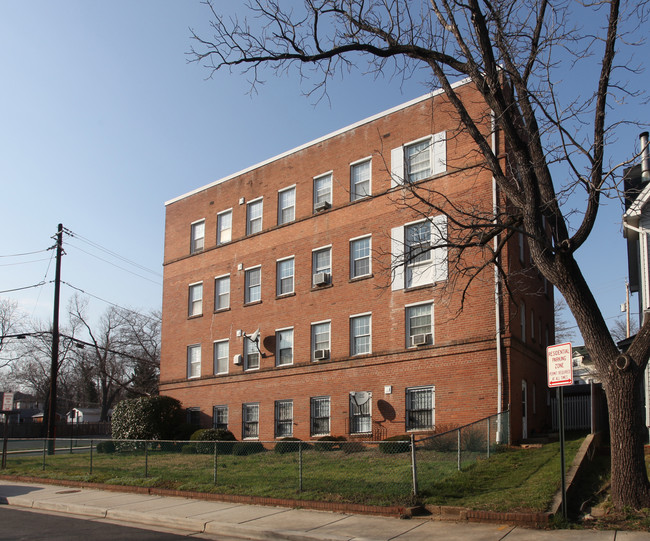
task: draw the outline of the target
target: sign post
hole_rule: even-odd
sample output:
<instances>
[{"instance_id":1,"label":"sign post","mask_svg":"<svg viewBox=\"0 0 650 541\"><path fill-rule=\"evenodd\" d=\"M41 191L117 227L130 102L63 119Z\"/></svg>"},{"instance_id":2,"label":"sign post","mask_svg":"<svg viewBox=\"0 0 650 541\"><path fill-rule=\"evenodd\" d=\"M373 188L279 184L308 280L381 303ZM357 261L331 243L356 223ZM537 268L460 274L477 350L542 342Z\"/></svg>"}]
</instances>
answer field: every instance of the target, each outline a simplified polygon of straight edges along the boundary
<instances>
[{"instance_id":1,"label":"sign post","mask_svg":"<svg viewBox=\"0 0 650 541\"><path fill-rule=\"evenodd\" d=\"M573 370L572 347L571 343L565 343L547 347L547 368L548 384L549 388L556 388L558 397L558 414L560 439L561 469L562 509L563 516L566 521L567 518L566 488L565 471L565 446L564 419L563 388L564 386L573 384Z\"/></svg>"},{"instance_id":2,"label":"sign post","mask_svg":"<svg viewBox=\"0 0 650 541\"><path fill-rule=\"evenodd\" d=\"M8 440L8 422L9 416L13 409L14 393L4 393L3 396L2 412L4 415L4 431L3 438L2 461L1 468L6 469L7 450Z\"/></svg>"}]
</instances>

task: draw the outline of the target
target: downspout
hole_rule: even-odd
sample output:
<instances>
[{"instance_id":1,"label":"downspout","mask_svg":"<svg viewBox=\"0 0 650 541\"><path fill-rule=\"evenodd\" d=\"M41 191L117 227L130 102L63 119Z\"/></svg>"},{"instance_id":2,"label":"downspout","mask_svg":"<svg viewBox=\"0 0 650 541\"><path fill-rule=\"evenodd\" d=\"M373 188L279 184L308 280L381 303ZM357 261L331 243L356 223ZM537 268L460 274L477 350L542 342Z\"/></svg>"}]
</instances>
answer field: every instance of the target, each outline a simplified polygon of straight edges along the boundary
<instances>
[{"instance_id":1,"label":"downspout","mask_svg":"<svg viewBox=\"0 0 650 541\"><path fill-rule=\"evenodd\" d=\"M498 258L494 265L494 289L495 311L495 336L497 371L497 420L496 443L501 444L502 426L502 420L501 416L502 410L503 383L502 366L501 316L500 281L498 263ZM495 225L497 224L499 206L497 186L495 177L492 174L493 208L493 213ZM491 145L493 153L497 156L496 125L494 111L491 111ZM498 248L498 239L496 235L493 241L495 253Z\"/></svg>"}]
</instances>

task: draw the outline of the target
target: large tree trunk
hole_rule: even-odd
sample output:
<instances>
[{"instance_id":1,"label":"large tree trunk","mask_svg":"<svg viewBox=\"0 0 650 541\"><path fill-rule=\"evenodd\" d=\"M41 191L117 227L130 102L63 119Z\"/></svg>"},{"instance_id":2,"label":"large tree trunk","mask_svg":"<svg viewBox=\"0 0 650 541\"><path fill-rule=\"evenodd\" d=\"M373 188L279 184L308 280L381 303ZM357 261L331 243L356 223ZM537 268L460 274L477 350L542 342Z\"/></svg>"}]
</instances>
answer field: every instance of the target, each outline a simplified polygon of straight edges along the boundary
<instances>
[{"instance_id":1,"label":"large tree trunk","mask_svg":"<svg viewBox=\"0 0 650 541\"><path fill-rule=\"evenodd\" d=\"M644 442L643 401L641 386L643 371L632 361L626 369L621 370L616 366L624 367L628 362L625 356L621 356L612 366L609 380L605 388L608 402L611 449L611 499L618 508L623 504L639 509L650 506L650 483L647 476L644 455Z\"/></svg>"}]
</instances>

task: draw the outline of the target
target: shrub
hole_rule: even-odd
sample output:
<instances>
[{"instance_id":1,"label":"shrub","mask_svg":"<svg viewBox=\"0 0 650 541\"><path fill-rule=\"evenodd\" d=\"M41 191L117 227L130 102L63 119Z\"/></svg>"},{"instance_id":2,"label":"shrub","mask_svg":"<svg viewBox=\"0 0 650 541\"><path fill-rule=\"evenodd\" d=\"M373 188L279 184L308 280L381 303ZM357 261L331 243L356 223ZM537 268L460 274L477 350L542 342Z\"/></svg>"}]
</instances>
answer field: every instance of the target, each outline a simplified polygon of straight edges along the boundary
<instances>
[{"instance_id":1,"label":"shrub","mask_svg":"<svg viewBox=\"0 0 650 541\"><path fill-rule=\"evenodd\" d=\"M246 442L245 440L241 442L234 442L232 449L232 454L236 456L246 456L263 452L267 451L264 446L261 442L255 441Z\"/></svg>"},{"instance_id":2,"label":"shrub","mask_svg":"<svg viewBox=\"0 0 650 541\"><path fill-rule=\"evenodd\" d=\"M215 442L217 442L217 454L231 454L236 438L230 431L223 429L201 429L196 431L191 435L190 440L193 441L206 442L196 444L197 452L201 454L212 454L215 450Z\"/></svg>"},{"instance_id":3,"label":"shrub","mask_svg":"<svg viewBox=\"0 0 650 541\"><path fill-rule=\"evenodd\" d=\"M111 454L115 453L116 449L115 443L110 440L106 440L108 441L103 441L98 443L96 449L98 453Z\"/></svg>"},{"instance_id":4,"label":"shrub","mask_svg":"<svg viewBox=\"0 0 650 541\"><path fill-rule=\"evenodd\" d=\"M298 452L301 447L303 451L308 449L313 446L309 444L304 442L298 438L292 437L285 437L277 442L274 448L275 453L283 454L287 453Z\"/></svg>"},{"instance_id":5,"label":"shrub","mask_svg":"<svg viewBox=\"0 0 650 541\"><path fill-rule=\"evenodd\" d=\"M486 452L487 443L485 437L485 436L479 428L472 428L461 431L461 435L462 449L471 452Z\"/></svg>"},{"instance_id":6,"label":"shrub","mask_svg":"<svg viewBox=\"0 0 650 541\"><path fill-rule=\"evenodd\" d=\"M190 443L191 444L186 444L181 447L181 453L184 454L196 454L197 452L197 448L196 444Z\"/></svg>"},{"instance_id":7,"label":"shrub","mask_svg":"<svg viewBox=\"0 0 650 541\"><path fill-rule=\"evenodd\" d=\"M356 442L351 442L341 443L341 449L347 454L353 453L364 452L366 449L364 444L360 442Z\"/></svg>"},{"instance_id":8,"label":"shrub","mask_svg":"<svg viewBox=\"0 0 650 541\"><path fill-rule=\"evenodd\" d=\"M318 451L325 452L337 450L341 450L342 446L341 442L347 441L344 436L323 436L318 438L317 442L324 442L315 444L314 448Z\"/></svg>"},{"instance_id":9,"label":"shrub","mask_svg":"<svg viewBox=\"0 0 650 541\"><path fill-rule=\"evenodd\" d=\"M410 446L410 436L405 434L403 435L398 435L387 438L382 441L379 445L379 451L386 454L393 454L409 452L411 447Z\"/></svg>"},{"instance_id":10,"label":"shrub","mask_svg":"<svg viewBox=\"0 0 650 541\"><path fill-rule=\"evenodd\" d=\"M111 427L114 439L140 439L144 440L173 439L178 427L184 422L184 411L180 402L172 397L164 396L156 396L123 400L116 405L113 412Z\"/></svg>"}]
</instances>

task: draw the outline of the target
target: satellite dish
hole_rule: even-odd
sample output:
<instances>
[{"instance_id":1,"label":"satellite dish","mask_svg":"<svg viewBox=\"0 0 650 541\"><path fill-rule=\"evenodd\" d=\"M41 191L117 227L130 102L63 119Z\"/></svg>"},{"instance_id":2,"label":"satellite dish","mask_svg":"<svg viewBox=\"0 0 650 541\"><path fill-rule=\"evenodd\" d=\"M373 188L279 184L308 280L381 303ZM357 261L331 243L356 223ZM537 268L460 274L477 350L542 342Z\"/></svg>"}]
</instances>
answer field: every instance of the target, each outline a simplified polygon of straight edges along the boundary
<instances>
[{"instance_id":1,"label":"satellite dish","mask_svg":"<svg viewBox=\"0 0 650 541\"><path fill-rule=\"evenodd\" d=\"M249 338L251 341L256 342L258 341L260 334L260 329L258 328Z\"/></svg>"},{"instance_id":2,"label":"satellite dish","mask_svg":"<svg viewBox=\"0 0 650 541\"><path fill-rule=\"evenodd\" d=\"M364 404L370 400L372 396L372 393L363 391L364 392L354 392L350 393L357 406L360 406Z\"/></svg>"}]
</instances>

